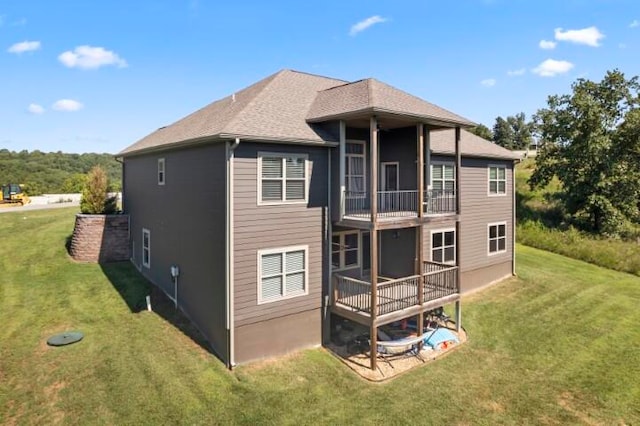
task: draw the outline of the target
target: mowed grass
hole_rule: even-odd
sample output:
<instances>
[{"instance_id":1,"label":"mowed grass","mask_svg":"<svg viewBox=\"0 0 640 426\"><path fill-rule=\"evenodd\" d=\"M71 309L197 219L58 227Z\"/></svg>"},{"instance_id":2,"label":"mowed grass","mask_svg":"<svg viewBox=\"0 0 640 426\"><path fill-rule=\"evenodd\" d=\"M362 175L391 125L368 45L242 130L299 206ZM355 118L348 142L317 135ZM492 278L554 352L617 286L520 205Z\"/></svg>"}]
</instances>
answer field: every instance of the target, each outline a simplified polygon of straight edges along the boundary
<instances>
[{"instance_id":1,"label":"mowed grass","mask_svg":"<svg viewBox=\"0 0 640 426\"><path fill-rule=\"evenodd\" d=\"M0 215L0 424L468 424L640 424L640 278L519 245L517 277L463 300L463 319L471 341L442 359L422 366L385 384L372 384L357 377L324 349L312 349L275 360L227 371L221 363L159 314L134 309L150 288L127 263L110 266L104 271L99 265L73 263L67 256L64 244L73 227L73 209ZM64 330L81 330L86 334L83 342L62 348L46 347L46 337Z\"/></svg>"}]
</instances>

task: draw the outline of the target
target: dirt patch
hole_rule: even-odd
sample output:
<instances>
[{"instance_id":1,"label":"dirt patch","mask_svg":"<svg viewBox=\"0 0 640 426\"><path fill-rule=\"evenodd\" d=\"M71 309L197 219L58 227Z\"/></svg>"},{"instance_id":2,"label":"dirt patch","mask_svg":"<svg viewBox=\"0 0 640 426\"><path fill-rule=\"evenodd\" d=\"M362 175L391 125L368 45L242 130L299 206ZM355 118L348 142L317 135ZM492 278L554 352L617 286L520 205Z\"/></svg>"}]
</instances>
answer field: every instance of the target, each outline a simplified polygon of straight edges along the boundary
<instances>
[{"instance_id":1,"label":"dirt patch","mask_svg":"<svg viewBox=\"0 0 640 426\"><path fill-rule=\"evenodd\" d=\"M597 426L605 424L592 418L576 406L576 399L571 393L567 392L563 392L558 399L558 405L559 405L568 412L584 423L593 426Z\"/></svg>"}]
</instances>

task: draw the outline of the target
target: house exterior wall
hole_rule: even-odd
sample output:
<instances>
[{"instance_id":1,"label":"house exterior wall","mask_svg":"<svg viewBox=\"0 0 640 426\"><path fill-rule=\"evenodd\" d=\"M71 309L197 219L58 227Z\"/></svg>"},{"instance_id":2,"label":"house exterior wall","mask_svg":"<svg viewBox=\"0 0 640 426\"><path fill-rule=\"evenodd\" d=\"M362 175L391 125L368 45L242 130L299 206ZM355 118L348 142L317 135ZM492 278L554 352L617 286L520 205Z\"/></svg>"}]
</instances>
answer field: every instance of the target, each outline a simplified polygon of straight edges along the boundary
<instances>
[{"instance_id":1,"label":"house exterior wall","mask_svg":"<svg viewBox=\"0 0 640 426\"><path fill-rule=\"evenodd\" d=\"M178 284L178 298L179 306L203 334L219 357L226 361L227 347L225 285L225 221L226 161L224 144L220 143L184 149L124 158L124 206L131 219L132 260L144 276L170 296L174 296L174 286L170 273L170 266L177 265L180 269ZM142 228L150 230L151 249L150 269L142 265ZM158 158L165 158L166 181L164 185L158 185Z\"/></svg>"},{"instance_id":2,"label":"house exterior wall","mask_svg":"<svg viewBox=\"0 0 640 426\"><path fill-rule=\"evenodd\" d=\"M502 160L463 158L462 163L460 188L461 192L460 245L461 292L465 293L511 275L513 255L513 225L512 216L513 212L512 191L513 162ZM488 223L506 222L506 252L488 255ZM506 195L496 196L488 196L488 165L504 165L506 169ZM455 220L425 224L423 237L424 259L431 260L431 231L444 229L455 228ZM454 161L454 157L432 156L432 161Z\"/></svg>"},{"instance_id":3,"label":"house exterior wall","mask_svg":"<svg viewBox=\"0 0 640 426\"><path fill-rule=\"evenodd\" d=\"M279 145L262 143L242 142L235 150L234 167L234 285L235 361L239 363L258 358L273 356L289 349L320 344L321 313L324 297L327 293L329 264L326 254L328 225L328 148L291 145ZM258 205L258 152L299 153L308 155L309 191L308 204ZM258 304L258 250L285 248L294 246L308 246L308 294L283 300ZM300 323L294 324L296 318L305 318Z\"/></svg>"}]
</instances>

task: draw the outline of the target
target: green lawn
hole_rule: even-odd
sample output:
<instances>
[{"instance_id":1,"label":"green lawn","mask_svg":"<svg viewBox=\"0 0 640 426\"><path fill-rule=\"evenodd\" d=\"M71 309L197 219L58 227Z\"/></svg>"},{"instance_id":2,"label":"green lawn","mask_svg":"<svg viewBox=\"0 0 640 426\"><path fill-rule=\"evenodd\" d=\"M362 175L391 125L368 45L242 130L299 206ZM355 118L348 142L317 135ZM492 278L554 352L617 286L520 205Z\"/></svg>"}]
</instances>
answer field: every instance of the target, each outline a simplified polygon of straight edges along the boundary
<instances>
[{"instance_id":1,"label":"green lawn","mask_svg":"<svg viewBox=\"0 0 640 426\"><path fill-rule=\"evenodd\" d=\"M471 341L452 354L384 384L372 384L360 379L323 349L310 350L272 362L238 368L232 372L162 316L144 311L136 312L149 288L127 263L102 269L99 265L77 264L68 259L63 245L73 226L73 210L56 210L0 215L0 421L4 424L140 424L226 424L230 423L323 424L640 424L640 278L519 245L518 250L518 279L509 280L463 301L463 319ZM69 329L79 329L87 334L81 343L63 348L48 348L44 342L50 334Z\"/></svg>"}]
</instances>

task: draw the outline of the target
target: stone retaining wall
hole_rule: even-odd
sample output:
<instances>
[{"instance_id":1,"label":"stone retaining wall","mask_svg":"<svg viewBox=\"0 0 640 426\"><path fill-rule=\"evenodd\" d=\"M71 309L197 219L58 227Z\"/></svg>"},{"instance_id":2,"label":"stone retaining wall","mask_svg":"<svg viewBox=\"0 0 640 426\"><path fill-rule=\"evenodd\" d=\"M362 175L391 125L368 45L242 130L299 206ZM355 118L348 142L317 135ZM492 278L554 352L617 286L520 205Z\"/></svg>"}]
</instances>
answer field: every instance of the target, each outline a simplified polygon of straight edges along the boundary
<instances>
[{"instance_id":1,"label":"stone retaining wall","mask_svg":"<svg viewBox=\"0 0 640 426\"><path fill-rule=\"evenodd\" d=\"M129 247L129 215L95 215L77 214L73 233L69 249L70 255L78 261L106 263L111 262L128 260L130 256Z\"/></svg>"}]
</instances>

